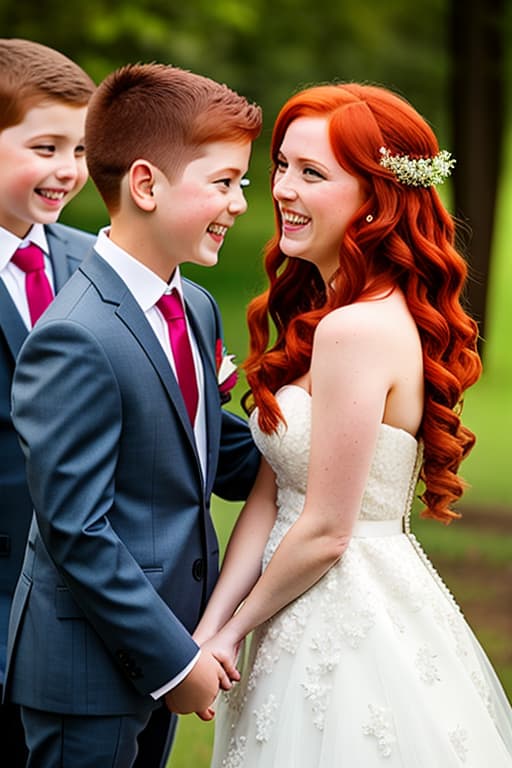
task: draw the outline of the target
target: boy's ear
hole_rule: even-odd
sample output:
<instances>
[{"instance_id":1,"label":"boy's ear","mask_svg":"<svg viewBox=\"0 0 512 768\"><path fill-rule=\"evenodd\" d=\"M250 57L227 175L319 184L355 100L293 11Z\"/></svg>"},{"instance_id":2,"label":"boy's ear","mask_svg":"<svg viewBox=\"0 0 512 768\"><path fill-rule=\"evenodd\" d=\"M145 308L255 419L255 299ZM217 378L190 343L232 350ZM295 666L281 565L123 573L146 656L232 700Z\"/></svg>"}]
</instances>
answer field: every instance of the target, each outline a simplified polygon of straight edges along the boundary
<instances>
[{"instance_id":1,"label":"boy's ear","mask_svg":"<svg viewBox=\"0 0 512 768\"><path fill-rule=\"evenodd\" d=\"M156 207L156 202L153 193L153 187L155 183L155 169L149 161L140 159L133 162L129 170L129 174L128 179L130 194L135 204L144 211L152 212Z\"/></svg>"}]
</instances>

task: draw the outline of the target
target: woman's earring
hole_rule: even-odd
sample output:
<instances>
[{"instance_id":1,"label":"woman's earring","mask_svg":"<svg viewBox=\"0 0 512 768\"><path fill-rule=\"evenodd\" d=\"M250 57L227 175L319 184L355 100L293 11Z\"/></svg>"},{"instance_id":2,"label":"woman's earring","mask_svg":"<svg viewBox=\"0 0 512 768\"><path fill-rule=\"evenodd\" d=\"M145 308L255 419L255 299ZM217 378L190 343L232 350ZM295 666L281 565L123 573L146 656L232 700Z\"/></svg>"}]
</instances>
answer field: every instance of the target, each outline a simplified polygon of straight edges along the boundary
<instances>
[{"instance_id":1,"label":"woman's earring","mask_svg":"<svg viewBox=\"0 0 512 768\"><path fill-rule=\"evenodd\" d=\"M374 218L372 214L368 214L365 218L365 219L367 223L371 223L372 222Z\"/></svg>"}]
</instances>

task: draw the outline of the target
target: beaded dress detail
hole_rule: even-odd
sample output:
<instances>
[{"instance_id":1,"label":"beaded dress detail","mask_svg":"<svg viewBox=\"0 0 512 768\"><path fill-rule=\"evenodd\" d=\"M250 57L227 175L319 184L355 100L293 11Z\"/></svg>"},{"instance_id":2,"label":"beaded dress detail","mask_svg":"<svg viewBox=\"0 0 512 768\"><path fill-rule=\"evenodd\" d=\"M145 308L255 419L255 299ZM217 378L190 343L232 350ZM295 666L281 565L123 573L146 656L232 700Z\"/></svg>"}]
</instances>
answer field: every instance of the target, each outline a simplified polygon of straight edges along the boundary
<instances>
[{"instance_id":1,"label":"beaded dress detail","mask_svg":"<svg viewBox=\"0 0 512 768\"><path fill-rule=\"evenodd\" d=\"M315 585L255 631L241 658L242 680L228 693L221 693L218 700L212 768L437 768L512 768L512 710L491 665L453 598L410 531L410 512L421 463L421 446L408 432L382 424L360 511L351 540L342 558ZM276 474L278 514L263 555L264 569L283 536L303 510L309 453L311 402L308 392L296 385L286 385L277 394L286 423L270 436L258 430L256 412L250 417L254 439Z\"/></svg>"}]
</instances>

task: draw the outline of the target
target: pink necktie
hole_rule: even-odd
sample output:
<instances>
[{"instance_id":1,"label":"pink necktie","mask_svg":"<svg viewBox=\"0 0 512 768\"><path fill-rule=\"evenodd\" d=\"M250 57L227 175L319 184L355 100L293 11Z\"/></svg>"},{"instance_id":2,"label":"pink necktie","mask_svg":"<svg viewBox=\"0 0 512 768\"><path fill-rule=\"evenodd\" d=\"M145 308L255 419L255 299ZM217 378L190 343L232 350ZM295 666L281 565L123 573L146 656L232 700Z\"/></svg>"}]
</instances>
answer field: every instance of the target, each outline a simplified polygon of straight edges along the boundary
<instances>
[{"instance_id":1,"label":"pink necktie","mask_svg":"<svg viewBox=\"0 0 512 768\"><path fill-rule=\"evenodd\" d=\"M31 243L27 247L18 249L12 257L12 263L14 264L26 273L25 282L25 287L29 309L32 326L34 325L40 316L52 301L54 294L44 270L44 256L42 250L37 246Z\"/></svg>"},{"instance_id":2,"label":"pink necktie","mask_svg":"<svg viewBox=\"0 0 512 768\"><path fill-rule=\"evenodd\" d=\"M198 402L198 389L192 352L190 344L182 302L177 292L173 290L171 294L164 294L156 305L163 315L167 322L171 347L175 363L177 377L191 422L194 423Z\"/></svg>"}]
</instances>

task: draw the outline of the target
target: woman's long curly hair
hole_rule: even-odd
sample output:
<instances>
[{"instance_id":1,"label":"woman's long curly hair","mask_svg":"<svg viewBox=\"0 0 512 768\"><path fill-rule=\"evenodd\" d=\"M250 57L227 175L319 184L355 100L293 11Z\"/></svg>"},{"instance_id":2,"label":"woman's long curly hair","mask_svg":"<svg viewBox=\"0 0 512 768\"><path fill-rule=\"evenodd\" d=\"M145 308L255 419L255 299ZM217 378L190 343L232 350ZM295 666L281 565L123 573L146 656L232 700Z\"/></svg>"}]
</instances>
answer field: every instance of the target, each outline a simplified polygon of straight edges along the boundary
<instances>
[{"instance_id":1,"label":"woman's long curly hair","mask_svg":"<svg viewBox=\"0 0 512 768\"><path fill-rule=\"evenodd\" d=\"M418 327L423 349L425 388L424 413L419 433L424 449L421 477L425 485L422 501L427 505L422 514L447 523L460 515L449 507L463 494L464 484L458 474L459 465L475 443L475 435L460 422L463 392L480 378L481 364L477 351L478 328L461 306L461 296L467 276L466 263L455 247L455 225L434 187L413 187L399 183L392 172L378 165L382 146L391 153L415 158L436 156L440 148L432 129L407 101L382 87L349 83L311 87L292 96L280 111L274 127L271 148L274 176L278 153L288 126L299 117L327 117L332 149L340 166L360 180L365 201L345 230L339 254L339 269L327 289L316 267L304 260L285 257L280 248L281 223L278 208L274 202L277 232L265 248L265 267L270 287L250 303L247 316L250 335L250 351L244 366L250 389L243 402L248 412L258 405L259 426L266 432L272 432L283 418L274 394L282 385L292 382L309 371L315 329L321 318L334 309L398 286ZM371 223L365 222L368 214L374 215Z\"/></svg>"}]
</instances>

